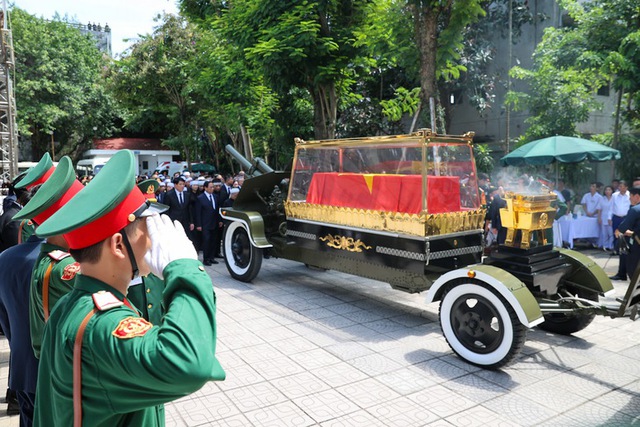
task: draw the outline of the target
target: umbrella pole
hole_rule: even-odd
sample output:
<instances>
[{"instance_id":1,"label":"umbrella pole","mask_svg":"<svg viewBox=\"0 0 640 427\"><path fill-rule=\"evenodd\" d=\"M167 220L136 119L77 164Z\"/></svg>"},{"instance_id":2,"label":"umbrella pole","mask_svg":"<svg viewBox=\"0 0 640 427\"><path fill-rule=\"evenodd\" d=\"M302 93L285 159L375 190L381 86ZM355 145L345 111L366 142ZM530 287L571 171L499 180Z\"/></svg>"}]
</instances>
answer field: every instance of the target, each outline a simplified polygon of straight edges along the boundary
<instances>
[{"instance_id":1,"label":"umbrella pole","mask_svg":"<svg viewBox=\"0 0 640 427\"><path fill-rule=\"evenodd\" d=\"M555 181L555 188L557 188L558 184L559 167L559 163L557 160L555 163L556 174Z\"/></svg>"}]
</instances>

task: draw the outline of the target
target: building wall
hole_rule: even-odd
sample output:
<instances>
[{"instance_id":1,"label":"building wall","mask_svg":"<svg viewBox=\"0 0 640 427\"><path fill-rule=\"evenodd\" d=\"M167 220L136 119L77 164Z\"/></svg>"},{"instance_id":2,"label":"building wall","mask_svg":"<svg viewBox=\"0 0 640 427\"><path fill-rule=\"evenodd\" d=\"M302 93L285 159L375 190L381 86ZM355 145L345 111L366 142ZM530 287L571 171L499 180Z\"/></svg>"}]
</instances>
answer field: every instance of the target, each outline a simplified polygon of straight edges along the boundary
<instances>
[{"instance_id":1,"label":"building wall","mask_svg":"<svg viewBox=\"0 0 640 427\"><path fill-rule=\"evenodd\" d=\"M497 51L493 65L489 71L498 74L502 83L496 86L496 97L491 109L481 116L469 103L463 96L462 104L455 104L450 125L450 133L459 134L469 131L474 131L480 141L492 143L493 147L506 149L505 142L508 138L512 140L522 135L528 127L525 121L529 115L527 111L511 112L508 120L504 100L507 92L508 76L508 70L512 67L518 65L529 70L533 65L532 58L536 45L542 40L544 29L550 26L561 27L562 13L556 1L544 0L528 1L533 14L543 13L548 19L524 26L520 37L517 43L513 45L511 59L509 57L509 46L508 39L501 37L500 33L496 32L498 38L495 42ZM613 131L613 112L615 108L615 93L611 92L609 96L597 96L597 101L603 103L603 109L593 113L587 122L578 125L578 130L583 134L596 134ZM535 90L521 81L512 80L511 84L512 90L525 92Z\"/></svg>"}]
</instances>

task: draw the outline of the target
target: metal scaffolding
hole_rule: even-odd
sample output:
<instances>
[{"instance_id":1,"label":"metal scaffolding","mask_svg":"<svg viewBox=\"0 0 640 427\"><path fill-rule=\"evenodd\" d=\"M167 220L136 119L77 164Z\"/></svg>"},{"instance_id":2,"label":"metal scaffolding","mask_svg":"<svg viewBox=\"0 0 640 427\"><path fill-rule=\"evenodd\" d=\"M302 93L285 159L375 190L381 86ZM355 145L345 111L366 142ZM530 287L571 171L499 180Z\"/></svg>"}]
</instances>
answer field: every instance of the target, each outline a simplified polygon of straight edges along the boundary
<instances>
[{"instance_id":1,"label":"metal scaffolding","mask_svg":"<svg viewBox=\"0 0 640 427\"><path fill-rule=\"evenodd\" d=\"M4 0L0 18L1 22L0 59L0 181L5 182L10 182L18 173L18 134L16 120L16 108L12 76L15 65L12 34L7 24L7 9L6 0Z\"/></svg>"}]
</instances>

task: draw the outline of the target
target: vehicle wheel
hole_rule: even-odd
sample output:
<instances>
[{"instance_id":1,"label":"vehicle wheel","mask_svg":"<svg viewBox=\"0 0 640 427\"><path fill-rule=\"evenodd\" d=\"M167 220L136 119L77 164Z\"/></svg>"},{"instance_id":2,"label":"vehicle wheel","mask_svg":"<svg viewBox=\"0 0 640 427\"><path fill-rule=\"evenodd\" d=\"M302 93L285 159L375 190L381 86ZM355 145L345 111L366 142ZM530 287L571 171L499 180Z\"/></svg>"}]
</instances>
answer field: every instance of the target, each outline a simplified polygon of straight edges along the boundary
<instances>
[{"instance_id":1,"label":"vehicle wheel","mask_svg":"<svg viewBox=\"0 0 640 427\"><path fill-rule=\"evenodd\" d=\"M585 328L595 319L596 315L595 313L571 313L567 314L563 313L548 313L544 315L545 321L537 326L541 329L550 332L564 335L568 335L579 331ZM599 296L595 293L586 294L585 292L578 292L579 297L588 299L597 302Z\"/></svg>"},{"instance_id":2,"label":"vehicle wheel","mask_svg":"<svg viewBox=\"0 0 640 427\"><path fill-rule=\"evenodd\" d=\"M250 241L248 233L244 226L240 222L234 221L227 225L224 236L224 242L223 246L225 263L230 274L235 279L245 282L249 282L256 277L261 267L263 257L260 249L253 246Z\"/></svg>"},{"instance_id":3,"label":"vehicle wheel","mask_svg":"<svg viewBox=\"0 0 640 427\"><path fill-rule=\"evenodd\" d=\"M514 309L500 296L494 291L478 283L462 283L448 287L441 300L439 316L443 335L454 352L463 359L473 364L491 369L496 369L510 363L521 350L525 342L527 329L518 319Z\"/></svg>"}]
</instances>

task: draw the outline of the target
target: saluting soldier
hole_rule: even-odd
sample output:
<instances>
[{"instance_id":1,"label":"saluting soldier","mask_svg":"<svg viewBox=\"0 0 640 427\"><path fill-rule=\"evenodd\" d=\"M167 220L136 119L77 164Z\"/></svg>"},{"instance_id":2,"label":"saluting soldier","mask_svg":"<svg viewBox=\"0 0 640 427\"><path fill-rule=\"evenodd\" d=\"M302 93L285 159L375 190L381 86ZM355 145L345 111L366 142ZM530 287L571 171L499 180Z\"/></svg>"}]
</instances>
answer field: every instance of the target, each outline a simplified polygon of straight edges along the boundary
<instances>
[{"instance_id":1,"label":"saluting soldier","mask_svg":"<svg viewBox=\"0 0 640 427\"><path fill-rule=\"evenodd\" d=\"M226 376L215 356L216 341L215 298L211 281L181 225L152 212L158 210L154 204L146 200L135 184L133 153L124 149L110 159L92 183L42 225L37 232L41 236L64 235L69 243L72 255L80 264L82 273L77 275L74 290L61 299L46 325L39 371L34 426L80 426L83 422L98 426L149 426L164 425L163 403L182 397L199 389L209 380L222 380ZM164 301L166 312L162 324L154 326L140 316L127 299L127 288L133 277L151 272L165 281Z\"/></svg>"},{"instance_id":2,"label":"saluting soldier","mask_svg":"<svg viewBox=\"0 0 640 427\"><path fill-rule=\"evenodd\" d=\"M131 282L128 290L127 297L131 302L140 312L142 317L150 322L154 325L160 325L163 313L162 304L162 295L164 288L164 281L160 279L151 273L147 276L134 278ZM151 202L157 202L156 196L156 192L160 184L154 179L149 179L139 183L138 186L145 198Z\"/></svg>"},{"instance_id":3,"label":"saluting soldier","mask_svg":"<svg viewBox=\"0 0 640 427\"><path fill-rule=\"evenodd\" d=\"M630 278L634 278L634 273L640 261L640 187L634 187L629 190L631 207L626 216L615 231L616 239L622 234L627 238L629 250L626 259L626 271Z\"/></svg>"},{"instance_id":4,"label":"saluting soldier","mask_svg":"<svg viewBox=\"0 0 640 427\"><path fill-rule=\"evenodd\" d=\"M35 356L39 359L43 329L51 311L59 299L73 288L75 276L79 269L79 264L68 254L68 245L62 235L48 237L40 248L40 253L34 266L31 279L30 300L30 324L31 340ZM57 168L40 187L33 197L16 216L16 219L31 219L34 224L41 224L65 204L84 187L76 178L74 169L70 158L65 156L60 161Z\"/></svg>"}]
</instances>

